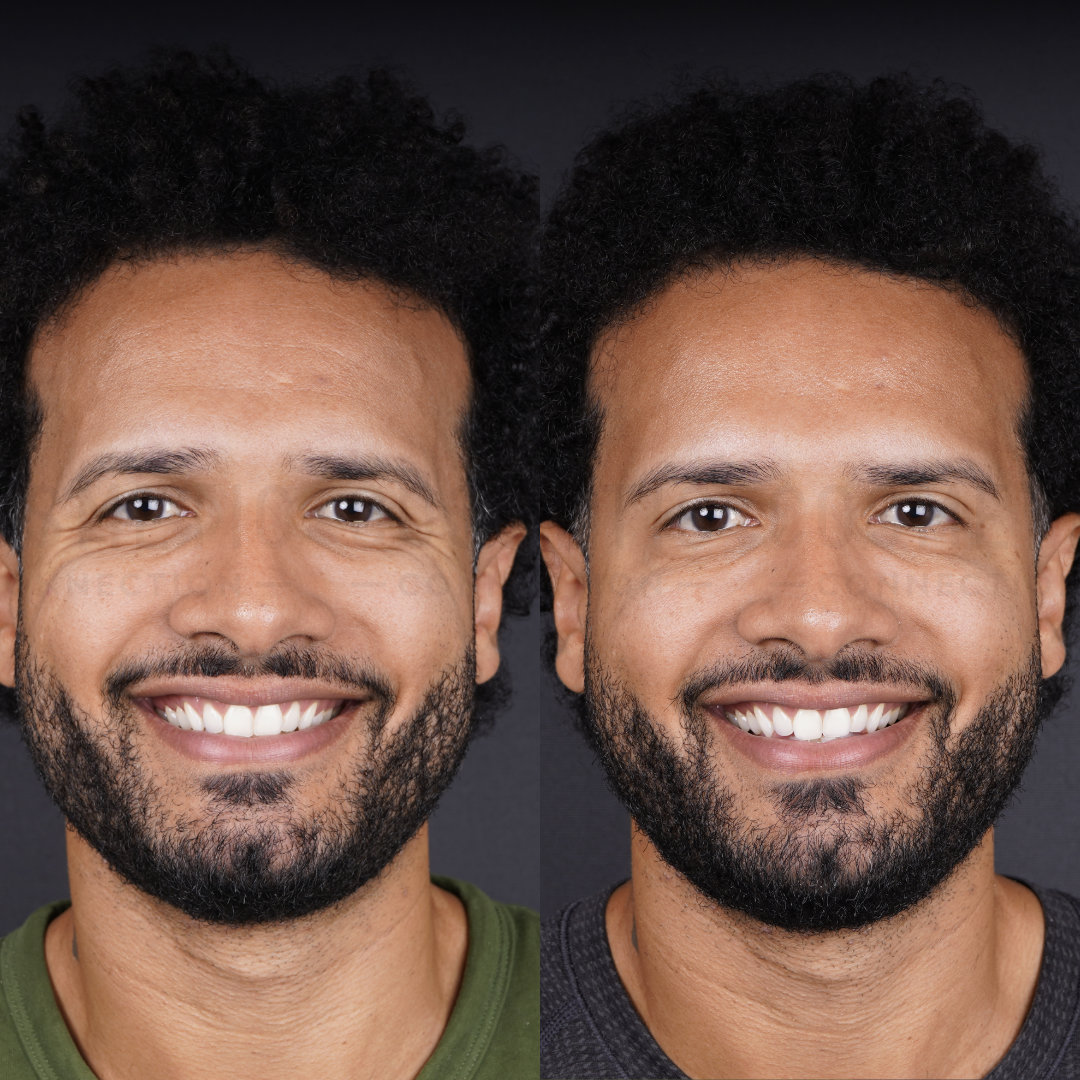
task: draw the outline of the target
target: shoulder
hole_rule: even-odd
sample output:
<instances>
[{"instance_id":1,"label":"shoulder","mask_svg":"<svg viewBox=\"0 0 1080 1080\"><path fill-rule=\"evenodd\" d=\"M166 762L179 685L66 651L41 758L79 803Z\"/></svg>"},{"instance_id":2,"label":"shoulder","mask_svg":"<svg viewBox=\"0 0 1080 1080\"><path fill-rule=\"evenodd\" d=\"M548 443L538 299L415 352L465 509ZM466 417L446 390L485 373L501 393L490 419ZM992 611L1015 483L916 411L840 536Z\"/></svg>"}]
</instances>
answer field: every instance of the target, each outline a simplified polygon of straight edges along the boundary
<instances>
[{"instance_id":1,"label":"shoulder","mask_svg":"<svg viewBox=\"0 0 1080 1080\"><path fill-rule=\"evenodd\" d=\"M469 943L461 987L443 1039L419 1080L450 1075L480 1080L535 1076L538 1053L539 1006L539 919L536 913L521 906L494 901L475 885L443 877L433 877L434 884L456 895L463 902L468 922Z\"/></svg>"},{"instance_id":2,"label":"shoulder","mask_svg":"<svg viewBox=\"0 0 1080 1080\"><path fill-rule=\"evenodd\" d=\"M1080 1080L1080 899L1059 891L1030 886L1041 902L1045 923L1045 940L1036 990L1026 1019L1011 1049L990 1075L990 1080L1019 1080L1023 1077L1038 1076L1054 1080Z\"/></svg>"},{"instance_id":3,"label":"shoulder","mask_svg":"<svg viewBox=\"0 0 1080 1080\"><path fill-rule=\"evenodd\" d=\"M53 1069L53 1073L78 1080L92 1076L75 1047L56 1003L45 962L44 949L45 930L52 919L67 907L65 902L38 908L20 928L0 940L0 1074L7 1080L34 1080L45 1073L39 1072L39 1066Z\"/></svg>"},{"instance_id":4,"label":"shoulder","mask_svg":"<svg viewBox=\"0 0 1080 1080\"><path fill-rule=\"evenodd\" d=\"M553 1078L572 1077L576 1080L623 1075L622 1067L611 1054L603 1030L612 996L626 997L610 958L604 923L604 911L610 889L600 894L573 903L553 918L543 920L541 931L540 961L541 977L541 1020L540 1043L541 1076Z\"/></svg>"}]
</instances>

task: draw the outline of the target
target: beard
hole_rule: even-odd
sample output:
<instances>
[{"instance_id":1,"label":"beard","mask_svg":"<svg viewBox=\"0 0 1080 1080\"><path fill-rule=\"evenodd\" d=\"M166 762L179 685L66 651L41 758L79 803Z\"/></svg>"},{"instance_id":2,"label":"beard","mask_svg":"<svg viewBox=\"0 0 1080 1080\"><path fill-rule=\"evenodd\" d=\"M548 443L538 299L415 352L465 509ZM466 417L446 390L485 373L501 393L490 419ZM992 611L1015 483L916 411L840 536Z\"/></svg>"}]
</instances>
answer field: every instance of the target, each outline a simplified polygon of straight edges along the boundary
<instances>
[{"instance_id":1,"label":"beard","mask_svg":"<svg viewBox=\"0 0 1080 1080\"><path fill-rule=\"evenodd\" d=\"M17 644L16 688L22 733L40 777L69 824L126 882L201 921L232 926L281 922L312 914L347 898L381 873L426 821L457 770L474 727L475 665L472 649L431 683L420 706L393 730L387 726L396 699L388 683L375 673L317 649L279 651L255 665L218 651L189 650L157 660L138 662L110 675L104 688L106 723L95 722L77 706L55 676L33 660L22 637ZM296 777L288 770L220 774L199 782L204 812L181 814L171 811L169 793L148 774L136 744L143 723L123 689L142 679L158 676L226 676L270 675L325 680L347 696L368 698L350 722L366 726L365 746L339 768L337 786L314 811L297 806Z\"/></svg>"},{"instance_id":2,"label":"beard","mask_svg":"<svg viewBox=\"0 0 1080 1080\"><path fill-rule=\"evenodd\" d=\"M924 900L965 859L1003 810L1029 761L1045 709L1037 644L1026 662L991 691L966 729L952 735L957 692L941 674L921 666L862 653L842 654L827 666L812 665L786 652L717 666L689 681L680 693L681 743L654 720L633 693L606 671L587 642L583 726L616 794L662 858L710 902L789 931L819 933L856 928L896 916ZM713 745L716 719L699 706L700 696L714 687L764 680L796 680L806 683L876 681L917 688L930 699L924 715L932 747L914 767L897 809L873 813L874 786L855 776L778 781L765 795L778 822L769 826L752 820L718 770Z\"/></svg>"}]
</instances>

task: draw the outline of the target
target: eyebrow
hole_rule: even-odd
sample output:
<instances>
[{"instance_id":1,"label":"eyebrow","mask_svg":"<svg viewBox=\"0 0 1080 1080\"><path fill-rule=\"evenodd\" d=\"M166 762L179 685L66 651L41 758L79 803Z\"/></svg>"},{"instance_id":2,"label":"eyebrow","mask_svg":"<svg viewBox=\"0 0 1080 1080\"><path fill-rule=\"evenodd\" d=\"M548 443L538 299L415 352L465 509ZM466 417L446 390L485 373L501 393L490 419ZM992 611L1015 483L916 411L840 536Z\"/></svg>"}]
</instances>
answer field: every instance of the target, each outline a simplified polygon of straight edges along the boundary
<instances>
[{"instance_id":1,"label":"eyebrow","mask_svg":"<svg viewBox=\"0 0 1080 1080\"><path fill-rule=\"evenodd\" d=\"M81 468L60 497L60 503L67 503L105 476L144 474L169 475L207 471L220 461L220 456L216 451L200 448L184 448L175 450L153 449L130 451L106 452L92 459Z\"/></svg>"},{"instance_id":2,"label":"eyebrow","mask_svg":"<svg viewBox=\"0 0 1080 1080\"><path fill-rule=\"evenodd\" d=\"M947 461L924 461L872 464L849 467L846 471L853 479L877 486L890 487L916 486L945 482L960 483L978 489L1001 501L1000 491L986 470L970 459L963 458ZM778 480L783 472L774 461L761 461L672 464L659 467L648 474L632 488L625 501L627 508L668 484L687 484L729 486L742 486Z\"/></svg>"},{"instance_id":3,"label":"eyebrow","mask_svg":"<svg viewBox=\"0 0 1080 1080\"><path fill-rule=\"evenodd\" d=\"M890 463L859 466L847 470L854 478L874 485L890 487L913 486L946 482L963 484L981 490L1001 502L1000 491L988 473L979 465L970 459L963 458L949 461L919 461L907 463Z\"/></svg>"},{"instance_id":4,"label":"eyebrow","mask_svg":"<svg viewBox=\"0 0 1080 1080\"><path fill-rule=\"evenodd\" d=\"M431 487L416 468L406 463L374 455L348 456L313 454L295 459L300 469L309 475L329 480L338 480L360 482L375 480L389 480L397 483L425 501L434 508L439 509L440 504Z\"/></svg>"},{"instance_id":5,"label":"eyebrow","mask_svg":"<svg viewBox=\"0 0 1080 1080\"><path fill-rule=\"evenodd\" d=\"M627 507L643 499L668 484L683 483L702 485L746 485L778 479L782 472L773 461L741 462L678 463L661 466L649 473L631 489L624 502Z\"/></svg>"}]
</instances>

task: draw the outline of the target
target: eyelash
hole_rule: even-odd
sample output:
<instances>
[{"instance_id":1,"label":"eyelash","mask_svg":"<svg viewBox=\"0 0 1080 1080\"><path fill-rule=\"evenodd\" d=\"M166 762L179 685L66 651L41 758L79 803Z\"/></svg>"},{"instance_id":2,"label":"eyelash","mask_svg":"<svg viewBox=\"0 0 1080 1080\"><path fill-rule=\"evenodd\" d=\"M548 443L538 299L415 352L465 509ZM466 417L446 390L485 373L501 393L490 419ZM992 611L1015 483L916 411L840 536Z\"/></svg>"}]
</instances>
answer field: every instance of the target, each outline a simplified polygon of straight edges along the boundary
<instances>
[{"instance_id":1,"label":"eyelash","mask_svg":"<svg viewBox=\"0 0 1080 1080\"><path fill-rule=\"evenodd\" d=\"M175 499L154 491L137 491L117 498L105 507L96 520L100 522L111 519L127 521L132 524L150 524L175 517L190 516L191 512L187 510ZM145 500L154 500L174 506L181 512L163 517L143 521L133 518L120 518L116 516L119 509L140 499ZM348 495L331 498L316 506L309 516L320 517L316 512L337 503L362 503L377 510L388 519L396 523L400 523L400 518L382 503L365 495ZM340 520L325 515L323 520ZM348 522L339 522L345 524L355 524Z\"/></svg>"},{"instance_id":2,"label":"eyelash","mask_svg":"<svg viewBox=\"0 0 1080 1080\"><path fill-rule=\"evenodd\" d=\"M751 517L744 511L729 503L710 499L704 499L697 502L682 506L662 526L663 530L673 529L679 520L689 513L700 508L715 508ZM902 498L893 501L872 517L879 518L884 514L905 504L927 506L944 514L955 524L964 526L965 522L954 512L935 500L927 498ZM902 527L910 531L924 531L939 527L938 525L907 525ZM681 531L714 532L731 531L732 528L747 527L743 525L713 530L683 530ZM888 522L880 522L884 524L893 524Z\"/></svg>"}]
</instances>

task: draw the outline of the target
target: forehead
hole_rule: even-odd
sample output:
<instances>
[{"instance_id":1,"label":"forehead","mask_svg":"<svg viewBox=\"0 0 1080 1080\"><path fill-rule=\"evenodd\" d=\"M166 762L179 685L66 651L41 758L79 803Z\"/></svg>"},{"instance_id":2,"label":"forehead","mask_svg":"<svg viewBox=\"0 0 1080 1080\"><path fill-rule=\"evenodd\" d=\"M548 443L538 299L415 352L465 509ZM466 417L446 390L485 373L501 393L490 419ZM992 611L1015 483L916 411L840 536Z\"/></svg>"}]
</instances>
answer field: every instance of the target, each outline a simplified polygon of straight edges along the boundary
<instances>
[{"instance_id":1,"label":"forehead","mask_svg":"<svg viewBox=\"0 0 1080 1080\"><path fill-rule=\"evenodd\" d=\"M113 266L40 333L30 353L29 377L44 410L44 429L34 469L51 447L63 455L92 443L105 450L112 441L152 436L201 444L270 428L308 425L311 436L348 438L366 431L413 451L444 454L447 440L456 440L471 388L466 349L450 322L434 308L405 299L376 282L339 282L313 267L288 263L268 252L248 252L228 255L195 255Z\"/></svg>"},{"instance_id":2,"label":"forehead","mask_svg":"<svg viewBox=\"0 0 1080 1080\"><path fill-rule=\"evenodd\" d=\"M913 451L977 449L1001 466L1022 456L1016 429L1028 382L1022 354L990 313L939 287L862 270L800 260L778 265L737 267L688 277L672 284L636 315L604 336L593 351L590 388L604 415L596 472L610 466L644 468L690 450L729 459L748 455L798 459L807 464L862 463L868 456L888 457L898 437Z\"/></svg>"}]
</instances>

